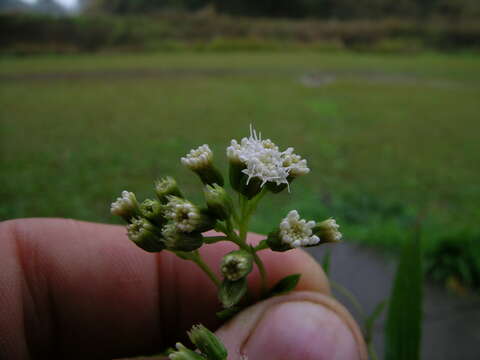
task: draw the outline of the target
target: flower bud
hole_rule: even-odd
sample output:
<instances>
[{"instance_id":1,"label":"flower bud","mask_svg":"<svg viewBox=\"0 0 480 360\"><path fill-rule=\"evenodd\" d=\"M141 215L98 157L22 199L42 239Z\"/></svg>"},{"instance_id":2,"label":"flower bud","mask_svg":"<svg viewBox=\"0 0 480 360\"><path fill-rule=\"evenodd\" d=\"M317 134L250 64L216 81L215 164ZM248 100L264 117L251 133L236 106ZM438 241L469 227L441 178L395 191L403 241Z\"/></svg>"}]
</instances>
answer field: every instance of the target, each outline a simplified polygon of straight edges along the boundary
<instances>
[{"instance_id":1,"label":"flower bud","mask_svg":"<svg viewBox=\"0 0 480 360\"><path fill-rule=\"evenodd\" d=\"M169 176L160 179L155 182L155 191L158 198L161 203L164 204L168 201L167 198L169 195L174 196L181 198L183 197L175 179Z\"/></svg>"},{"instance_id":2,"label":"flower bud","mask_svg":"<svg viewBox=\"0 0 480 360\"><path fill-rule=\"evenodd\" d=\"M191 331L187 333L190 339L197 347L200 351L207 359L212 360L223 360L227 359L228 353L226 349L219 339L215 335L202 325L197 325L192 327Z\"/></svg>"},{"instance_id":3,"label":"flower bud","mask_svg":"<svg viewBox=\"0 0 480 360\"><path fill-rule=\"evenodd\" d=\"M221 174L213 165L213 154L208 145L204 144L198 148L190 151L186 156L181 158L181 163L196 173L204 184L217 184L223 187L224 183L223 178Z\"/></svg>"},{"instance_id":4,"label":"flower bud","mask_svg":"<svg viewBox=\"0 0 480 360\"><path fill-rule=\"evenodd\" d=\"M206 185L204 189L204 193L209 212L210 211L213 214L219 219L223 220L229 218L233 210L233 204L231 199L225 189L217 184L211 185Z\"/></svg>"},{"instance_id":5,"label":"flower bud","mask_svg":"<svg viewBox=\"0 0 480 360\"><path fill-rule=\"evenodd\" d=\"M121 196L122 197L118 197L116 201L111 204L111 213L118 216L122 217L125 221L130 222L133 217L140 215L139 205L134 193L126 191L122 191Z\"/></svg>"},{"instance_id":6,"label":"flower bud","mask_svg":"<svg viewBox=\"0 0 480 360\"><path fill-rule=\"evenodd\" d=\"M163 215L163 210L162 206L158 200L145 199L140 206L140 212L143 217L156 224L160 226L166 222L166 220Z\"/></svg>"},{"instance_id":7,"label":"flower bud","mask_svg":"<svg viewBox=\"0 0 480 360\"><path fill-rule=\"evenodd\" d=\"M338 242L342 240L342 233L338 230L340 226L336 223L335 219L331 218L326 220L315 225L313 229L313 233L319 237L321 243Z\"/></svg>"},{"instance_id":8,"label":"flower bud","mask_svg":"<svg viewBox=\"0 0 480 360\"><path fill-rule=\"evenodd\" d=\"M203 235L199 232L192 232L188 233L179 231L175 223L169 223L163 227L162 231L162 235L164 239L164 242L168 250L175 251L182 251L187 252L195 250L199 248L203 245Z\"/></svg>"},{"instance_id":9,"label":"flower bud","mask_svg":"<svg viewBox=\"0 0 480 360\"><path fill-rule=\"evenodd\" d=\"M181 343L177 343L176 346L177 351L173 352L169 355L169 359L172 360L207 360L202 356L196 352L187 348L183 345Z\"/></svg>"},{"instance_id":10,"label":"flower bud","mask_svg":"<svg viewBox=\"0 0 480 360\"><path fill-rule=\"evenodd\" d=\"M221 271L224 277L231 281L236 281L248 275L252 270L253 258L251 254L244 250L237 250L231 252L224 256L221 262Z\"/></svg>"},{"instance_id":11,"label":"flower bud","mask_svg":"<svg viewBox=\"0 0 480 360\"><path fill-rule=\"evenodd\" d=\"M283 252L292 249L292 246L281 239L279 230L272 232L268 234L268 236L266 240L269 247L272 251Z\"/></svg>"},{"instance_id":12,"label":"flower bud","mask_svg":"<svg viewBox=\"0 0 480 360\"><path fill-rule=\"evenodd\" d=\"M165 245L160 236L158 235L159 231L155 226L146 219L142 218L134 218L131 223L132 224L127 225L127 234L130 239L138 246L143 249L149 252L158 252L164 249Z\"/></svg>"}]
</instances>

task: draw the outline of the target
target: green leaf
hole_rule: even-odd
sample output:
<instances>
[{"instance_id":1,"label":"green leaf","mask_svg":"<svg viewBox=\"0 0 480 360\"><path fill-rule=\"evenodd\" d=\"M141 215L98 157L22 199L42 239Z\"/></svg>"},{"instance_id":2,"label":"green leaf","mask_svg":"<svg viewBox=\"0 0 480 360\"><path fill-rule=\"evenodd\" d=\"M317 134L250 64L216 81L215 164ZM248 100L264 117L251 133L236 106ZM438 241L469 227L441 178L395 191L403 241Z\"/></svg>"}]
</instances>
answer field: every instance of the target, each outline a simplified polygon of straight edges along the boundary
<instances>
[{"instance_id":1,"label":"green leaf","mask_svg":"<svg viewBox=\"0 0 480 360\"><path fill-rule=\"evenodd\" d=\"M323 256L322 263L322 267L326 275L328 276L329 274L331 259L331 249L327 249L325 255Z\"/></svg>"},{"instance_id":2,"label":"green leaf","mask_svg":"<svg viewBox=\"0 0 480 360\"><path fill-rule=\"evenodd\" d=\"M285 294L293 290L297 285L301 276L301 274L293 274L288 276L287 276L282 279L274 285L274 286L269 292L267 297L270 297Z\"/></svg>"},{"instance_id":3,"label":"green leaf","mask_svg":"<svg viewBox=\"0 0 480 360\"><path fill-rule=\"evenodd\" d=\"M219 298L221 302L225 308L229 308L238 303L247 292L247 281L246 277L236 281L230 281L225 278L220 287L219 292Z\"/></svg>"},{"instance_id":4,"label":"green leaf","mask_svg":"<svg viewBox=\"0 0 480 360\"><path fill-rule=\"evenodd\" d=\"M373 330L375 323L378 318L382 313L384 309L387 304L386 300L377 304L377 305L373 311L365 320L364 329L365 327L365 341L368 343L372 342L373 338Z\"/></svg>"},{"instance_id":5,"label":"green leaf","mask_svg":"<svg viewBox=\"0 0 480 360\"><path fill-rule=\"evenodd\" d=\"M398 267L390 300L386 328L386 339L385 360L420 360L421 329L422 313L422 267L421 244L418 230L413 240L407 242L404 246Z\"/></svg>"},{"instance_id":6,"label":"green leaf","mask_svg":"<svg viewBox=\"0 0 480 360\"><path fill-rule=\"evenodd\" d=\"M240 306L231 306L233 307L227 308L225 309L216 313L217 317L221 320L224 321L228 320L234 316L238 313L244 308Z\"/></svg>"}]
</instances>

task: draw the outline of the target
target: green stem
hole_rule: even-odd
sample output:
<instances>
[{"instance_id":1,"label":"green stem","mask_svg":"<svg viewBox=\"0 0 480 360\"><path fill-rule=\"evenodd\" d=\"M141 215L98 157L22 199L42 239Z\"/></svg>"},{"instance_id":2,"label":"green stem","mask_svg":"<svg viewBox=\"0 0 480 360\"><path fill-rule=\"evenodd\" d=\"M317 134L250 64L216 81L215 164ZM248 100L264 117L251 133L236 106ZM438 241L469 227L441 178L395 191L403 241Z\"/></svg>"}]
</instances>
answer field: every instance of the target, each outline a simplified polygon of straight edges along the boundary
<instances>
[{"instance_id":1,"label":"green stem","mask_svg":"<svg viewBox=\"0 0 480 360\"><path fill-rule=\"evenodd\" d=\"M228 241L230 240L229 237L225 236L213 236L209 237L204 237L204 242L207 244L212 244L221 241Z\"/></svg>"},{"instance_id":2,"label":"green stem","mask_svg":"<svg viewBox=\"0 0 480 360\"><path fill-rule=\"evenodd\" d=\"M332 287L332 288L344 296L350 301L352 305L361 317L362 318L362 322L366 319L366 315L364 310L360 303L357 300L353 294L344 287L341 285L331 280L330 279L330 283Z\"/></svg>"},{"instance_id":3,"label":"green stem","mask_svg":"<svg viewBox=\"0 0 480 360\"><path fill-rule=\"evenodd\" d=\"M267 292L267 275L265 267L262 261L255 251L254 248L250 247L252 255L253 255L254 261L258 268L261 276L261 292L262 298Z\"/></svg>"},{"instance_id":4,"label":"green stem","mask_svg":"<svg viewBox=\"0 0 480 360\"><path fill-rule=\"evenodd\" d=\"M370 357L371 360L378 360L378 357L372 342L371 342L367 344L368 350Z\"/></svg>"},{"instance_id":5,"label":"green stem","mask_svg":"<svg viewBox=\"0 0 480 360\"><path fill-rule=\"evenodd\" d=\"M204 261L201 256L198 250L195 250L192 254L191 258L190 259L198 265L210 279L217 287L220 287L220 281L210 268Z\"/></svg>"}]
</instances>

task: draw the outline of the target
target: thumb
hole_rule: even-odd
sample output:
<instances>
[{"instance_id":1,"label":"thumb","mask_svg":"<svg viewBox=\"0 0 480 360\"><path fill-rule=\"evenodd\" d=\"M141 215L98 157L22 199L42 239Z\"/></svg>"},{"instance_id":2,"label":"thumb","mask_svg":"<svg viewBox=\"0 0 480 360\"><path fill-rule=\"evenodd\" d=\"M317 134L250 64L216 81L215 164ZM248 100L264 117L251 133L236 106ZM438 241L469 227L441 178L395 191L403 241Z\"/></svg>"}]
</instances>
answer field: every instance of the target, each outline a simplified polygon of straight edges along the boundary
<instances>
[{"instance_id":1,"label":"thumb","mask_svg":"<svg viewBox=\"0 0 480 360\"><path fill-rule=\"evenodd\" d=\"M288 295L274 297L259 303L245 310L220 328L216 333L222 340L229 352L228 360L263 360L267 359L278 360L312 359L345 360L368 360L367 351L359 327L345 308L331 297L316 292L292 292Z\"/></svg>"}]
</instances>

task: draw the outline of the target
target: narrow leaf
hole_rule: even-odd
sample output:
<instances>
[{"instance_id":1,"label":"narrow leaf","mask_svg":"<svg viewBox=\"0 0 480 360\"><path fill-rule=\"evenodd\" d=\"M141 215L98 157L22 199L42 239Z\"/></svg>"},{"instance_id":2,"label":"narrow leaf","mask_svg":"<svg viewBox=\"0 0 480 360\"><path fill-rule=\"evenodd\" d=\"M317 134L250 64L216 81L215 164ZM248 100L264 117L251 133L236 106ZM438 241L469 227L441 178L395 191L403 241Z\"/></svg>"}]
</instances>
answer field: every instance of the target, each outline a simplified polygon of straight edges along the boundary
<instances>
[{"instance_id":1,"label":"narrow leaf","mask_svg":"<svg viewBox=\"0 0 480 360\"><path fill-rule=\"evenodd\" d=\"M329 275L331 259L331 249L327 249L327 250L322 260L322 267L324 271L327 276Z\"/></svg>"},{"instance_id":2,"label":"narrow leaf","mask_svg":"<svg viewBox=\"0 0 480 360\"><path fill-rule=\"evenodd\" d=\"M224 321L228 320L234 316L238 313L244 308L240 306L232 306L232 307L224 309L216 313L217 317L221 320Z\"/></svg>"},{"instance_id":3,"label":"narrow leaf","mask_svg":"<svg viewBox=\"0 0 480 360\"><path fill-rule=\"evenodd\" d=\"M274 286L269 292L267 297L270 297L287 293L293 290L297 285L301 276L301 274L293 274L288 276L287 276L282 279L278 282Z\"/></svg>"},{"instance_id":4,"label":"narrow leaf","mask_svg":"<svg viewBox=\"0 0 480 360\"><path fill-rule=\"evenodd\" d=\"M407 242L404 246L398 267L390 300L386 328L386 339L385 360L420 360L420 354L422 309L422 269L421 246L419 233L418 230L413 240Z\"/></svg>"},{"instance_id":5,"label":"narrow leaf","mask_svg":"<svg viewBox=\"0 0 480 360\"><path fill-rule=\"evenodd\" d=\"M225 278L220 287L219 292L219 298L221 302L225 308L229 308L238 303L247 292L247 281L246 277L236 281L230 281Z\"/></svg>"},{"instance_id":6,"label":"narrow leaf","mask_svg":"<svg viewBox=\"0 0 480 360\"><path fill-rule=\"evenodd\" d=\"M384 309L387 304L387 301L383 301L377 304L377 305L371 314L366 318L364 326L365 330L365 339L367 343L368 343L372 342L373 338L373 331L375 323L378 318L382 313Z\"/></svg>"}]
</instances>

